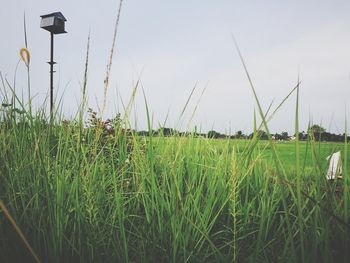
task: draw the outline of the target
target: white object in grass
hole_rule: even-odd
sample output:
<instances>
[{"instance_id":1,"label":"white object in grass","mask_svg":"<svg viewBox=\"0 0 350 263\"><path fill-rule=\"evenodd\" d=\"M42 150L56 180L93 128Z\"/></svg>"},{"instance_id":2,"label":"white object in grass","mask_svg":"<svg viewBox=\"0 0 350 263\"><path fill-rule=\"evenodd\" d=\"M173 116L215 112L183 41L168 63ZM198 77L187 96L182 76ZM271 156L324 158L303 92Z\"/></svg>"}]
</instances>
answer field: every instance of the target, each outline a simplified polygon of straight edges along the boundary
<instances>
[{"instance_id":1,"label":"white object in grass","mask_svg":"<svg viewBox=\"0 0 350 263\"><path fill-rule=\"evenodd\" d=\"M342 178L342 168L341 153L342 152L338 151L327 157L326 159L329 160L329 167L326 176L327 180L332 180L337 178L335 177Z\"/></svg>"}]
</instances>

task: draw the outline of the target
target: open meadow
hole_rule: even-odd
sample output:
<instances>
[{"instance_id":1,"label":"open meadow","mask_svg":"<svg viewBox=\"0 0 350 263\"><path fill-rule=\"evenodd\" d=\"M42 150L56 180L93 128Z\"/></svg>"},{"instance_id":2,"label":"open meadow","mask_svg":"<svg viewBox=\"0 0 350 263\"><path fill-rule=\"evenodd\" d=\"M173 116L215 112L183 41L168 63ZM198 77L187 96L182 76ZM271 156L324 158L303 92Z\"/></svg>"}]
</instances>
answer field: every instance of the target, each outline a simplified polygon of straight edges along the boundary
<instances>
[{"instance_id":1,"label":"open meadow","mask_svg":"<svg viewBox=\"0 0 350 263\"><path fill-rule=\"evenodd\" d=\"M344 180L326 181L327 164L325 157L336 150L348 151L347 144L336 144L312 141L302 142L279 142L260 140L256 137L251 140L209 139L204 137L156 136L137 136L122 128L121 122L114 123L114 133L107 133L103 126L82 127L78 122L59 122L50 125L40 115L28 119L28 115L21 113L16 123L13 112L9 111L3 117L0 129L1 146L0 161L0 196L9 211L0 214L0 245L2 249L0 256L3 260L29 260L34 255L46 262L205 262L258 262L285 261L327 262L346 259L349 244L349 198L347 168L343 167ZM14 229L13 224L22 229L24 237L20 237ZM23 238L29 243L32 253L24 245ZM9 222L7 212L16 223Z\"/></svg>"}]
</instances>

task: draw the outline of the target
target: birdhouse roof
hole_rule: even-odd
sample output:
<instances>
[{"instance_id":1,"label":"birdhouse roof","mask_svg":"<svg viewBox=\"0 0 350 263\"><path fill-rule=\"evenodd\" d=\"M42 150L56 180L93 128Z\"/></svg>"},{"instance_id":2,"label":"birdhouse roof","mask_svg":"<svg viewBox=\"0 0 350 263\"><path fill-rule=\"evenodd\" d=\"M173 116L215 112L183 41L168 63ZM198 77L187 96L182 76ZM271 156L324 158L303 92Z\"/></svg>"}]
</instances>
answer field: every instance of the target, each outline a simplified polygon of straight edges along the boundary
<instances>
[{"instance_id":1,"label":"birdhouse roof","mask_svg":"<svg viewBox=\"0 0 350 263\"><path fill-rule=\"evenodd\" d=\"M41 15L41 18L51 17L52 16L62 19L63 21L67 21L66 19L61 12L54 12L49 14L43 15Z\"/></svg>"}]
</instances>

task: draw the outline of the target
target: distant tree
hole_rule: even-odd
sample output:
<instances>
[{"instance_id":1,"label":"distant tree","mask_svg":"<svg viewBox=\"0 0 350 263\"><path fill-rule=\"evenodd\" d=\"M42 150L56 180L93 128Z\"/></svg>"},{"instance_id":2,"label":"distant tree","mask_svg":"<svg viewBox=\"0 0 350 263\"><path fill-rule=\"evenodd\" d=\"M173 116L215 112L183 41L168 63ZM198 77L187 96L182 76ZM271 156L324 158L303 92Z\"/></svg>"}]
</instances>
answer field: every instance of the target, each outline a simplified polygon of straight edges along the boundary
<instances>
[{"instance_id":1,"label":"distant tree","mask_svg":"<svg viewBox=\"0 0 350 263\"><path fill-rule=\"evenodd\" d=\"M208 138L219 138L220 137L220 133L217 132L213 130L209 131L207 134Z\"/></svg>"},{"instance_id":2,"label":"distant tree","mask_svg":"<svg viewBox=\"0 0 350 263\"><path fill-rule=\"evenodd\" d=\"M236 132L235 137L235 138L239 138L238 139L243 137L243 132L240 130Z\"/></svg>"},{"instance_id":3,"label":"distant tree","mask_svg":"<svg viewBox=\"0 0 350 263\"><path fill-rule=\"evenodd\" d=\"M147 131L139 131L136 133L140 136L148 136L149 134L149 132Z\"/></svg>"},{"instance_id":4,"label":"distant tree","mask_svg":"<svg viewBox=\"0 0 350 263\"><path fill-rule=\"evenodd\" d=\"M278 133L273 134L275 135L271 135L273 136L275 140L281 140L282 138L282 136Z\"/></svg>"},{"instance_id":5,"label":"distant tree","mask_svg":"<svg viewBox=\"0 0 350 263\"><path fill-rule=\"evenodd\" d=\"M303 131L301 132L299 132L299 140L307 140L307 136L309 136ZM295 137L297 136L295 135L294 135Z\"/></svg>"},{"instance_id":6,"label":"distant tree","mask_svg":"<svg viewBox=\"0 0 350 263\"><path fill-rule=\"evenodd\" d=\"M263 140L267 140L268 139L268 135L265 131L259 130L258 133L258 138Z\"/></svg>"},{"instance_id":7,"label":"distant tree","mask_svg":"<svg viewBox=\"0 0 350 263\"><path fill-rule=\"evenodd\" d=\"M268 138L268 134L264 131L261 130L257 131L257 138L263 140L267 140ZM254 137L254 133L252 133L247 137L250 139L252 139Z\"/></svg>"},{"instance_id":8,"label":"distant tree","mask_svg":"<svg viewBox=\"0 0 350 263\"><path fill-rule=\"evenodd\" d=\"M308 132L318 133L322 133L326 131L326 129L316 124L312 125L310 128L309 126Z\"/></svg>"},{"instance_id":9,"label":"distant tree","mask_svg":"<svg viewBox=\"0 0 350 263\"><path fill-rule=\"evenodd\" d=\"M308 128L308 134L312 134L315 140L318 141L327 140L325 139L329 137L327 134L324 134L326 130L326 129L320 126L315 124ZM325 137L327 137L326 138L322 138Z\"/></svg>"},{"instance_id":10,"label":"distant tree","mask_svg":"<svg viewBox=\"0 0 350 263\"><path fill-rule=\"evenodd\" d=\"M281 139L284 140L288 140L289 136L288 132L282 132L281 135Z\"/></svg>"},{"instance_id":11,"label":"distant tree","mask_svg":"<svg viewBox=\"0 0 350 263\"><path fill-rule=\"evenodd\" d=\"M165 127L162 127L158 129L158 134L162 134L164 136L170 136L178 133L179 132L174 129Z\"/></svg>"}]
</instances>

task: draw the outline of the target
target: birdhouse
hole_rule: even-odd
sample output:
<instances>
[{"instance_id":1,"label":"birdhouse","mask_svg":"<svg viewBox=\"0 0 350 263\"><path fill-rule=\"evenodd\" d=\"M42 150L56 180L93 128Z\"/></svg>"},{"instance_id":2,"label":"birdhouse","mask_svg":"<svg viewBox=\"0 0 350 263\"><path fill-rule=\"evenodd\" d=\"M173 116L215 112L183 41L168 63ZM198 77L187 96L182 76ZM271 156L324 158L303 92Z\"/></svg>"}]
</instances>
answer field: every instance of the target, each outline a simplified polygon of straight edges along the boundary
<instances>
[{"instance_id":1,"label":"birdhouse","mask_svg":"<svg viewBox=\"0 0 350 263\"><path fill-rule=\"evenodd\" d=\"M54 34L68 33L65 30L65 21L67 21L66 19L61 12L55 12L46 15L42 15L41 18L42 18L41 22L40 27Z\"/></svg>"}]
</instances>

